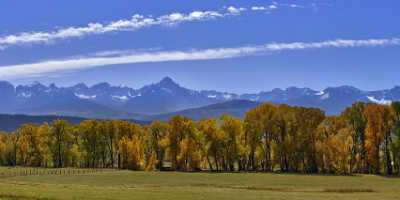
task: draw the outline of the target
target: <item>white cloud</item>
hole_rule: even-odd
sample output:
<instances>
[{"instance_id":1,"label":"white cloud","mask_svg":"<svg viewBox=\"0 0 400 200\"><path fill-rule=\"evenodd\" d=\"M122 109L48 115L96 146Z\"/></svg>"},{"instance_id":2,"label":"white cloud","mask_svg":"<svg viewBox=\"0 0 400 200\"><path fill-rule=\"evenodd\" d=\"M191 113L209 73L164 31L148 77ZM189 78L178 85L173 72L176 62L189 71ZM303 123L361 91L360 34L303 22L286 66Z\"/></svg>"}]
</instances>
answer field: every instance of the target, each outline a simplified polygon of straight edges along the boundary
<instances>
[{"instance_id":1,"label":"white cloud","mask_svg":"<svg viewBox=\"0 0 400 200\"><path fill-rule=\"evenodd\" d=\"M261 10L266 10L267 8L263 6L252 6L251 9L252 10L256 11Z\"/></svg>"},{"instance_id":2,"label":"white cloud","mask_svg":"<svg viewBox=\"0 0 400 200\"><path fill-rule=\"evenodd\" d=\"M53 42L59 40L77 38L91 35L102 34L113 32L128 31L135 31L146 27L179 24L187 22L202 21L210 20L219 18L223 18L227 16L238 15L245 11L260 11L265 10L269 11L277 9L280 7L288 7L296 8L301 6L290 6L286 4L279 4L275 2L273 4L262 6L251 6L250 9L243 7L238 7L230 6L222 11L195 11L188 13L181 13L177 12L157 17L145 16L137 14L133 15L131 19L122 19L111 22L107 24L98 22L90 23L86 26L78 27L69 27L47 32L42 31L40 32L24 32L0 37L0 51L10 46L29 44L44 44Z\"/></svg>"},{"instance_id":3,"label":"white cloud","mask_svg":"<svg viewBox=\"0 0 400 200\"><path fill-rule=\"evenodd\" d=\"M319 49L324 48L341 48L364 47L375 47L393 45L400 46L400 38L392 38L390 39L378 39L356 40L345 40L341 39L318 42L304 43L306 42L282 43L271 43L255 46L246 46L231 48L219 48L199 50L183 51L159 51L143 52L139 53L134 51L130 53L126 51L121 51L122 54L118 54L116 50L112 56L102 57L96 56L58 60L52 60L35 63L24 64L4 66L0 66L0 79L5 80L17 79L40 76L62 72L80 70L110 65L157 62L177 61L200 60L222 59L246 56L277 51L294 50Z\"/></svg>"},{"instance_id":4,"label":"white cloud","mask_svg":"<svg viewBox=\"0 0 400 200\"><path fill-rule=\"evenodd\" d=\"M159 48L153 48L141 49L117 50L112 50L106 51L94 52L96 53L85 55L88 56L105 57L119 55L124 55L137 54L147 52L153 52L162 50L162 48L158 47Z\"/></svg>"},{"instance_id":5,"label":"white cloud","mask_svg":"<svg viewBox=\"0 0 400 200\"><path fill-rule=\"evenodd\" d=\"M241 7L237 8L233 6L229 6L227 9L228 12L232 14L240 14L240 12L245 11L248 9Z\"/></svg>"},{"instance_id":6,"label":"white cloud","mask_svg":"<svg viewBox=\"0 0 400 200\"><path fill-rule=\"evenodd\" d=\"M252 6L251 9L253 11L270 11L280 8L278 7L293 8L305 8L305 6L296 4L280 4L276 2L273 2L272 4L265 6Z\"/></svg>"},{"instance_id":7,"label":"white cloud","mask_svg":"<svg viewBox=\"0 0 400 200\"><path fill-rule=\"evenodd\" d=\"M290 4L289 6L292 8L304 8L304 6L295 4Z\"/></svg>"},{"instance_id":8,"label":"white cloud","mask_svg":"<svg viewBox=\"0 0 400 200\"><path fill-rule=\"evenodd\" d=\"M275 5L270 5L269 8L269 9L273 10L271 9L276 9L279 8Z\"/></svg>"},{"instance_id":9,"label":"white cloud","mask_svg":"<svg viewBox=\"0 0 400 200\"><path fill-rule=\"evenodd\" d=\"M155 18L153 17L146 17L142 15L135 14L131 19L123 19L112 22L108 24L96 23L90 23L86 26L80 27L69 27L50 32L26 32L0 37L0 49L3 49L9 46L27 44L40 44L52 42L58 40L81 37L91 35L123 31L134 31L143 28L152 26L178 24L188 22L209 20L224 17L232 14L229 12L205 11L195 11L186 14L184 13L173 13Z\"/></svg>"},{"instance_id":10,"label":"white cloud","mask_svg":"<svg viewBox=\"0 0 400 200\"><path fill-rule=\"evenodd\" d=\"M270 5L266 7L264 6L253 6L252 5L251 10L256 11L270 11L276 9L277 9L279 8L275 5Z\"/></svg>"}]
</instances>

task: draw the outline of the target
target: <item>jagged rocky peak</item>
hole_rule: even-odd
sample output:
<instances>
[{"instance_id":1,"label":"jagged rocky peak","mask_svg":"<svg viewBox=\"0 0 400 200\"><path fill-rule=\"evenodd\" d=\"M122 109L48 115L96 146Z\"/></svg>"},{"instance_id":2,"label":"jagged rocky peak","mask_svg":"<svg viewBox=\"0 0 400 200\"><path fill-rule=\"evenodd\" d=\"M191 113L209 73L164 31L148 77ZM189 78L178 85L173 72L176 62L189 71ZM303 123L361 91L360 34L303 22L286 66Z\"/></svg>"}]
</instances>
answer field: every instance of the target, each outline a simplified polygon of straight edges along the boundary
<instances>
[{"instance_id":1,"label":"jagged rocky peak","mask_svg":"<svg viewBox=\"0 0 400 200\"><path fill-rule=\"evenodd\" d=\"M2 91L6 89L9 90L11 89L14 90L14 84L13 86L10 82L4 81L0 81L0 91Z\"/></svg>"},{"instance_id":2,"label":"jagged rocky peak","mask_svg":"<svg viewBox=\"0 0 400 200\"><path fill-rule=\"evenodd\" d=\"M14 95L15 91L15 86L10 83L6 81L0 81L0 97L5 98L6 96L10 96Z\"/></svg>"},{"instance_id":3,"label":"jagged rocky peak","mask_svg":"<svg viewBox=\"0 0 400 200\"><path fill-rule=\"evenodd\" d=\"M96 84L91 87L91 89L97 90L106 89L110 88L112 86L108 83L106 82L103 82Z\"/></svg>"},{"instance_id":4,"label":"jagged rocky peak","mask_svg":"<svg viewBox=\"0 0 400 200\"><path fill-rule=\"evenodd\" d=\"M35 81L35 82L28 86L34 90L40 91L42 90L46 90L48 87L45 85L37 81Z\"/></svg>"},{"instance_id":5,"label":"jagged rocky peak","mask_svg":"<svg viewBox=\"0 0 400 200\"><path fill-rule=\"evenodd\" d=\"M79 83L75 85L70 88L76 89L80 89L80 90L84 89L88 89L88 86L84 83Z\"/></svg>"},{"instance_id":6,"label":"jagged rocky peak","mask_svg":"<svg viewBox=\"0 0 400 200\"><path fill-rule=\"evenodd\" d=\"M325 90L330 91L339 91L347 93L354 93L352 92L357 93L362 92L361 90L355 87L347 85L342 85L344 86L333 87L329 87Z\"/></svg>"},{"instance_id":7,"label":"jagged rocky peak","mask_svg":"<svg viewBox=\"0 0 400 200\"><path fill-rule=\"evenodd\" d=\"M161 81L156 84L157 85L164 87L170 88L171 87L179 87L179 84L178 84L171 78L167 76L168 77L164 77Z\"/></svg>"}]
</instances>

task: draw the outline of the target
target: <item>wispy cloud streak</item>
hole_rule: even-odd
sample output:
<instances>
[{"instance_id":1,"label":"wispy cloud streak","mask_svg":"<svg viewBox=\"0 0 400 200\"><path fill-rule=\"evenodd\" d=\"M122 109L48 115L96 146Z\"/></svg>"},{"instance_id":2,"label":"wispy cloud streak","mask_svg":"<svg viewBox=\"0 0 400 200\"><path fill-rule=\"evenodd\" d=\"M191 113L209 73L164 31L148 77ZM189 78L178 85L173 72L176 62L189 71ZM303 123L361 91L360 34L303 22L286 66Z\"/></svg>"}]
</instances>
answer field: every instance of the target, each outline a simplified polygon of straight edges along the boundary
<instances>
[{"instance_id":1,"label":"wispy cloud streak","mask_svg":"<svg viewBox=\"0 0 400 200\"><path fill-rule=\"evenodd\" d=\"M58 40L82 37L84 36L114 32L127 31L135 31L147 27L159 25L169 25L187 22L209 20L218 18L222 18L231 13L229 12L222 13L214 11L194 11L188 14L180 13L173 13L154 18L136 14L130 19L125 19L112 22L108 24L96 23L90 23L86 26L82 27L70 27L50 32L30 32L22 33L0 37L0 47L5 48L13 45L34 44L49 43Z\"/></svg>"},{"instance_id":2,"label":"wispy cloud streak","mask_svg":"<svg viewBox=\"0 0 400 200\"><path fill-rule=\"evenodd\" d=\"M35 63L15 65L5 66L0 66L0 79L5 80L19 79L32 77L43 76L48 74L61 73L71 71L82 70L97 67L122 64L144 63L157 62L179 61L200 60L204 60L223 59L241 57L279 51L287 51L313 49L334 48L376 47L395 46L400 46L400 38L392 38L388 39L347 40L341 39L317 42L271 43L253 46L246 46L230 48L219 48L199 50L181 51L173 51L143 52L131 51L133 52L123 51L119 55L117 50L108 56L97 56L57 60L52 60Z\"/></svg>"},{"instance_id":3,"label":"wispy cloud streak","mask_svg":"<svg viewBox=\"0 0 400 200\"><path fill-rule=\"evenodd\" d=\"M136 14L130 19L125 19L117 20L107 24L98 22L90 23L86 26L78 27L69 27L47 32L24 32L0 37L0 50L12 46L28 44L47 44L59 40L77 38L92 35L96 35L114 32L129 31L135 31L147 27L167 25L180 24L188 22L204 21L224 18L228 16L236 16L246 11L263 11L267 10L269 11L277 9L279 7L302 8L300 7L293 7L289 5L275 3L267 6L253 6L249 8L230 6L218 11L195 11L188 13L184 13L176 12L157 17L153 17Z\"/></svg>"}]
</instances>

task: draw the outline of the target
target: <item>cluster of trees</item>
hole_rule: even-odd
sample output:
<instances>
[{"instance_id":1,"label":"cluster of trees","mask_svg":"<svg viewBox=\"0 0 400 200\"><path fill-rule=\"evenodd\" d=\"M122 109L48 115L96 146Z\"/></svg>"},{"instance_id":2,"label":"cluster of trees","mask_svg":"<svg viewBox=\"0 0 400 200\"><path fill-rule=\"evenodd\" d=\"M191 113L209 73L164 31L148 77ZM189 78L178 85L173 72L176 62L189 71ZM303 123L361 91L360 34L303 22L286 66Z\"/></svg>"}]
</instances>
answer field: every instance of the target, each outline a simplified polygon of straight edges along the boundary
<instances>
[{"instance_id":1,"label":"cluster of trees","mask_svg":"<svg viewBox=\"0 0 400 200\"><path fill-rule=\"evenodd\" d=\"M226 115L222 116L218 119L205 119L196 122L182 116L176 116L167 122L155 121L149 125L143 126L125 121L114 120L106 121L87 120L73 126L62 120L57 120L50 124L45 123L41 125L26 124L11 133L0 133L0 165L11 166L103 168L111 168L141 170L161 170L166 169L182 171L210 170L215 171L271 171L313 173L331 173L348 174L353 173L400 174L400 102L395 102L390 105L367 104L359 102L354 104L338 116L325 116L324 112L318 109L265 103L247 112L243 120Z\"/></svg>"}]
</instances>

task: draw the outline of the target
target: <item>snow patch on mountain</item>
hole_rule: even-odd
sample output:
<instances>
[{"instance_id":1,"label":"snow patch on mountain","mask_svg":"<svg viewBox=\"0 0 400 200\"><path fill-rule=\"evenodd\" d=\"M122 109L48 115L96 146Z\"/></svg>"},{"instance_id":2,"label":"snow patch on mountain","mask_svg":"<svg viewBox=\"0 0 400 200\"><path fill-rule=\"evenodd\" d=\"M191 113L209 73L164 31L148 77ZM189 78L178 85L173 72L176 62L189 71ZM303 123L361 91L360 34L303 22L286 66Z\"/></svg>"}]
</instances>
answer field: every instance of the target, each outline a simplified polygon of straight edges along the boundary
<instances>
[{"instance_id":1,"label":"snow patch on mountain","mask_svg":"<svg viewBox=\"0 0 400 200\"><path fill-rule=\"evenodd\" d=\"M18 95L19 96L20 96L24 98L29 98L33 95L32 94L23 92Z\"/></svg>"},{"instance_id":2,"label":"snow patch on mountain","mask_svg":"<svg viewBox=\"0 0 400 200\"><path fill-rule=\"evenodd\" d=\"M329 93L325 93L327 94L323 94L320 98L323 100L327 100L326 99L330 98L330 94Z\"/></svg>"},{"instance_id":3,"label":"snow patch on mountain","mask_svg":"<svg viewBox=\"0 0 400 200\"><path fill-rule=\"evenodd\" d=\"M111 96L114 100L121 101L127 101L129 98L127 96L123 96L113 95Z\"/></svg>"},{"instance_id":4,"label":"snow patch on mountain","mask_svg":"<svg viewBox=\"0 0 400 200\"><path fill-rule=\"evenodd\" d=\"M168 93L172 93L174 92L170 89L163 87L160 89Z\"/></svg>"},{"instance_id":5,"label":"snow patch on mountain","mask_svg":"<svg viewBox=\"0 0 400 200\"><path fill-rule=\"evenodd\" d=\"M232 97L232 95L230 94L223 94L223 98L226 99L231 99Z\"/></svg>"},{"instance_id":6,"label":"snow patch on mountain","mask_svg":"<svg viewBox=\"0 0 400 200\"><path fill-rule=\"evenodd\" d=\"M82 94L74 93L75 96L81 99L94 99L98 96L96 95L88 95Z\"/></svg>"},{"instance_id":7,"label":"snow patch on mountain","mask_svg":"<svg viewBox=\"0 0 400 200\"><path fill-rule=\"evenodd\" d=\"M383 98L381 99L376 99L375 97L371 96L367 96L368 100L374 103L386 105L390 105L392 102L391 100L387 100Z\"/></svg>"},{"instance_id":8,"label":"snow patch on mountain","mask_svg":"<svg viewBox=\"0 0 400 200\"><path fill-rule=\"evenodd\" d=\"M130 92L129 91L128 96L132 98L140 97L143 95L140 93L136 95L135 95Z\"/></svg>"},{"instance_id":9,"label":"snow patch on mountain","mask_svg":"<svg viewBox=\"0 0 400 200\"><path fill-rule=\"evenodd\" d=\"M250 100L256 102L260 100L260 96L257 96L253 98L250 98Z\"/></svg>"}]
</instances>

